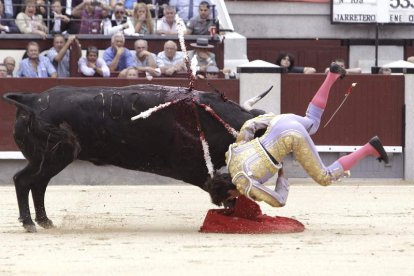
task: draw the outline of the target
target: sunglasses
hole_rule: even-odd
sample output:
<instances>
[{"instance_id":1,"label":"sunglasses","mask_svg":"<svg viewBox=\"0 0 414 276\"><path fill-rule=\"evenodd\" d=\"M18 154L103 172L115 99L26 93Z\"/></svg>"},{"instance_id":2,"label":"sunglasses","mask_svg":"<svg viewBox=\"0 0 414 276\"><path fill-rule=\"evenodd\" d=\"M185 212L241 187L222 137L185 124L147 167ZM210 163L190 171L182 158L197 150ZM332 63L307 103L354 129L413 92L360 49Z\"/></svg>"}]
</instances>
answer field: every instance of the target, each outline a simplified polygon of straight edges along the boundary
<instances>
[{"instance_id":1,"label":"sunglasses","mask_svg":"<svg viewBox=\"0 0 414 276\"><path fill-rule=\"evenodd\" d=\"M124 14L126 12L122 11L116 11L115 14Z\"/></svg>"}]
</instances>

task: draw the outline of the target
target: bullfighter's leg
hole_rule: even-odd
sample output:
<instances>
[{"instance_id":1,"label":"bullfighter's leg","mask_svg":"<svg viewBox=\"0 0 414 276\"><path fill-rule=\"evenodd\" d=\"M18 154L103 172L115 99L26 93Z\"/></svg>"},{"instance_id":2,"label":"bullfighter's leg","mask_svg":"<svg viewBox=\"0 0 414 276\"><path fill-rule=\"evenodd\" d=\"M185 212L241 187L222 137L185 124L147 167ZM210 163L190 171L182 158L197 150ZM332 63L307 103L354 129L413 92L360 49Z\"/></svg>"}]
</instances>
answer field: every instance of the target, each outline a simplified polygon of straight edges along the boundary
<instances>
[{"instance_id":1,"label":"bullfighter's leg","mask_svg":"<svg viewBox=\"0 0 414 276\"><path fill-rule=\"evenodd\" d=\"M342 157L329 166L327 167L324 165L309 134L300 123L293 121L289 122L285 122L285 126L279 125L279 127L285 128L285 131L281 131L275 132L278 137L272 141L274 142L270 148L268 147L270 153L278 160L282 160L288 153L293 152L295 158L302 166L308 174L311 177L318 183L322 185L328 185L343 176L344 176L344 172L349 170L356 165L359 161L368 156L374 156L386 163L388 162L388 157L378 137L374 137L366 144L356 151L346 156ZM269 140L265 143L269 146ZM268 136L273 135L270 132Z\"/></svg>"},{"instance_id":2,"label":"bullfighter's leg","mask_svg":"<svg viewBox=\"0 0 414 276\"><path fill-rule=\"evenodd\" d=\"M326 107L330 91L333 85L337 80L339 78L343 78L346 73L345 69L344 69L335 63L332 63L329 71L324 81L312 99L308 106L305 117L294 115L296 120L302 124L309 133L311 135L315 133L318 129L320 124L321 118Z\"/></svg>"}]
</instances>

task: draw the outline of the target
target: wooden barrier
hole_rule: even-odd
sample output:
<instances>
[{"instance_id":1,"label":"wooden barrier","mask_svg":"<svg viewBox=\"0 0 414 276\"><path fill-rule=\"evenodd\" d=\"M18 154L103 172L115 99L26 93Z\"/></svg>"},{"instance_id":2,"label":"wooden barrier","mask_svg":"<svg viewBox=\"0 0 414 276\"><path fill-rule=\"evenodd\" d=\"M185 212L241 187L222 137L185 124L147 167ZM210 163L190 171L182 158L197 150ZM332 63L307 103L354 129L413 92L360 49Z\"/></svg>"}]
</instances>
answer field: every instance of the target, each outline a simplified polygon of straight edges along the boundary
<instances>
[{"instance_id":1,"label":"wooden barrier","mask_svg":"<svg viewBox=\"0 0 414 276\"><path fill-rule=\"evenodd\" d=\"M319 132L312 137L317 145L360 145L375 135L379 135L386 146L404 146L404 76L400 75L385 76L381 75L352 75L336 83L332 89ZM187 87L188 79L168 78L155 78L151 81L107 78L85 78L43 79L17 78L15 79L0 79L0 95L9 92L41 92L58 85L69 85L77 87L88 86L111 86L118 87L147 83L183 87ZM281 113L289 113L304 114L309 102L325 78L324 74L305 75L301 74L282 74L281 88ZM0 151L8 151L17 150L12 135L15 112L15 107L4 101L0 101ZM239 81L220 79L210 81L214 87L223 92L227 97L235 102L239 102ZM340 111L326 128L323 127L343 99L348 87L354 82L358 83ZM206 81L198 80L195 87L197 90L212 91Z\"/></svg>"},{"instance_id":2,"label":"wooden barrier","mask_svg":"<svg viewBox=\"0 0 414 276\"><path fill-rule=\"evenodd\" d=\"M321 126L316 134L312 137L317 145L361 145L373 136L378 134L385 146L404 146L404 75L367 75L350 75L334 84L329 97L327 107L322 118ZM281 85L281 113L287 113L304 114L309 102L325 78L324 74L307 75L301 74L283 74ZM357 85L340 110L326 128L323 127L343 100L344 96L350 85L356 81Z\"/></svg>"},{"instance_id":3,"label":"wooden barrier","mask_svg":"<svg viewBox=\"0 0 414 276\"><path fill-rule=\"evenodd\" d=\"M188 86L188 80L183 78L154 78L151 82L145 79L135 80L112 78L65 78L61 79L43 78L34 79L32 78L0 78L0 94L1 98L6 92L24 92L39 93L58 85L65 85L77 87L100 86L104 86L119 87L138 84L153 84L175 86L184 88ZM0 99L0 108L1 112L0 121L0 151L13 151L17 150L13 137L13 131L16 109L14 106ZM225 94L228 99L239 102L239 80L234 80L219 79L217 80L210 80L210 83ZM205 80L197 80L195 83L195 89L203 91L214 91Z\"/></svg>"}]
</instances>

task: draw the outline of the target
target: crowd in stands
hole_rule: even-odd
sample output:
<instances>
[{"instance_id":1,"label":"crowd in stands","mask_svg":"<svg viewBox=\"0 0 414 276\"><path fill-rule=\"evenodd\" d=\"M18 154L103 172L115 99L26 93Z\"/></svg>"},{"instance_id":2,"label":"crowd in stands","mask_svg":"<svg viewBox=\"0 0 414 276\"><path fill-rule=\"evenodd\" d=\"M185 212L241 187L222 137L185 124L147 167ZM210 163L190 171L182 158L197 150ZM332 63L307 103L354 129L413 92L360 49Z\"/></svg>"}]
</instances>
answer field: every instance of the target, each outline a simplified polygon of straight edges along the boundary
<instances>
[{"instance_id":1,"label":"crowd in stands","mask_svg":"<svg viewBox=\"0 0 414 276\"><path fill-rule=\"evenodd\" d=\"M9 33L37 34L44 38L49 34L59 33L66 34L112 34L118 31L124 31L124 35L165 34L177 34L175 18L179 16L188 27L187 34L202 35L210 35L210 27L216 27L217 22L215 8L208 0L103 0L19 0L15 1L7 0L1 0L0 15L0 33Z\"/></svg>"},{"instance_id":2,"label":"crowd in stands","mask_svg":"<svg viewBox=\"0 0 414 276\"><path fill-rule=\"evenodd\" d=\"M125 47L125 36L158 35L177 35L177 16L185 22L184 33L188 35L212 35L219 28L214 7L209 0L13 0L0 0L0 34L13 34L17 33L37 35L44 39L53 35L53 46L44 54L40 53L39 45L33 41L28 42L25 56L17 67L14 57L7 56L0 64L1 76L16 77L70 77L70 54L79 57L78 70L81 75L89 77L102 77L117 76L121 78L129 78L145 76L149 79L160 76L171 76L186 72L187 68L184 59L184 55L178 48L176 42L168 39L164 44L163 51L154 54L148 47L148 41L141 39L136 39L133 50ZM214 48L207 38L199 37L188 52L191 67L200 77L215 78L220 75L229 76L235 74L226 69L218 69L215 54L210 50ZM81 46L76 36L77 34L106 35L111 37L110 46L103 51L102 57L99 56L99 49L94 46L86 47L86 56L82 57ZM299 66L295 64L295 56L287 52L281 52L275 61L276 65L286 68L286 72L310 74L316 73L316 69L308 66ZM358 74L362 72L361 68L346 68L344 59L338 58L332 61L346 69L348 73ZM380 74L390 74L391 70L381 69Z\"/></svg>"},{"instance_id":3,"label":"crowd in stands","mask_svg":"<svg viewBox=\"0 0 414 276\"><path fill-rule=\"evenodd\" d=\"M32 41L28 43L25 56L21 61L16 72L16 60L12 57L6 57L0 65L4 66L7 77L30 77L34 78L39 77L70 77L70 55L74 54L79 57L78 64L79 73L86 77L104 77L117 76L121 78L129 78L136 72L138 77L140 73L144 74L147 78L151 79L155 76L171 76L178 73L186 73L187 68L185 62L185 58L183 53L179 51L176 42L168 39L164 44L164 50L156 54L151 52L148 48L148 41L141 39L137 39L134 44L134 50L130 50L125 47L125 35L121 32L116 32L111 39L111 45L103 51L102 57L99 57L99 51L97 47L93 46L88 47L86 51L86 56L82 56L81 50L81 46L75 35L69 35L67 39L61 34L55 34L53 40L53 46L41 55L38 42ZM206 74L208 66L214 66L218 70L214 53L207 51L215 46L208 44L208 38L198 38L196 43L190 43L193 50L187 51L190 58L191 65L197 73Z\"/></svg>"},{"instance_id":4,"label":"crowd in stands","mask_svg":"<svg viewBox=\"0 0 414 276\"><path fill-rule=\"evenodd\" d=\"M183 16L184 28L184 34L201 35L210 35L210 27L216 28L215 11L209 0L191 0L181 1L155 0L135 1L121 0L53 0L49 1L39 0L28 0L16 1L0 0L0 32L4 34L15 33L39 35L43 39L53 36L53 46L45 53L41 53L39 46L36 42L30 41L27 46L25 55L15 71L16 61L11 57L14 63L12 73L6 75L18 77L70 77L70 55L80 56L78 63L78 71L85 76L105 77L117 75L130 78L134 75L144 74L148 77L165 75L170 76L187 70L184 60L184 54L178 50L176 42L169 40L164 43L164 51L157 53L153 53L149 50L147 41L140 39L135 40L134 49L126 49L125 44L125 36L156 35L178 35L176 17ZM208 39L199 37L196 43L192 44L193 50L189 52L193 67L204 74L208 66L216 66L215 54L206 50L215 46L208 44ZM111 36L111 44L100 57L97 47L87 47L86 56L82 57L81 46L76 36L78 34L85 34L94 35L101 34ZM1 64L6 68L6 60Z\"/></svg>"}]
</instances>

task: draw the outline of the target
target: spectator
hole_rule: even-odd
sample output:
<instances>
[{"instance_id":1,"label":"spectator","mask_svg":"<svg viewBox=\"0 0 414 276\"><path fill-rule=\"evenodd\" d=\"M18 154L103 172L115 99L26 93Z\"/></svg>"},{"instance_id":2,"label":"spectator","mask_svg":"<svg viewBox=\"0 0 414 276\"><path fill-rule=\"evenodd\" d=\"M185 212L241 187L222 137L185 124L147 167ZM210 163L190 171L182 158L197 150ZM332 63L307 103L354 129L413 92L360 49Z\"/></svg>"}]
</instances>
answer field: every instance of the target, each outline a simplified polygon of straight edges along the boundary
<instances>
[{"instance_id":1,"label":"spectator","mask_svg":"<svg viewBox=\"0 0 414 276\"><path fill-rule=\"evenodd\" d=\"M16 62L14 58L10 56L8 56L4 58L3 63L6 67L7 69L7 73L8 77L16 77L16 74L14 73Z\"/></svg>"},{"instance_id":2,"label":"spectator","mask_svg":"<svg viewBox=\"0 0 414 276\"><path fill-rule=\"evenodd\" d=\"M190 61L192 67L196 65L196 72L205 72L208 66L217 66L217 64L215 58L215 54L207 50L214 48L214 46L209 44L208 43L208 39L204 38L197 38L196 43L191 43L190 45L195 49L188 52L188 57Z\"/></svg>"},{"instance_id":3,"label":"spectator","mask_svg":"<svg viewBox=\"0 0 414 276\"><path fill-rule=\"evenodd\" d=\"M120 2L119 2L115 4L114 10L110 21L110 25L108 30L104 30L104 34L111 35L115 34L116 32L123 31L126 35L130 35L134 33L135 31L131 21L129 17L126 16L126 11L124 5Z\"/></svg>"},{"instance_id":4,"label":"spectator","mask_svg":"<svg viewBox=\"0 0 414 276\"><path fill-rule=\"evenodd\" d=\"M210 33L210 28L215 26L215 23L210 14L210 4L206 1L202 1L200 4L198 9L199 15L196 16L190 19L187 24L187 34L200 35L209 35Z\"/></svg>"},{"instance_id":5,"label":"spectator","mask_svg":"<svg viewBox=\"0 0 414 276\"><path fill-rule=\"evenodd\" d=\"M36 15L41 15L44 20L44 21L46 25L47 17L47 11L46 7L45 2L44 0L36 0Z\"/></svg>"},{"instance_id":6,"label":"spectator","mask_svg":"<svg viewBox=\"0 0 414 276\"><path fill-rule=\"evenodd\" d=\"M166 6L164 9L164 17L157 21L157 24L156 33L162 35L167 35L176 34L178 33L176 23L176 8L172 6ZM186 30L184 30L184 33L186 33Z\"/></svg>"},{"instance_id":7,"label":"spectator","mask_svg":"<svg viewBox=\"0 0 414 276\"><path fill-rule=\"evenodd\" d=\"M50 15L50 19L49 32L52 33L56 33L58 34L63 33L63 34L67 33L67 31L69 27L70 22L70 18L62 13L63 8L60 0L53 0L51 5L51 9L52 11Z\"/></svg>"},{"instance_id":8,"label":"spectator","mask_svg":"<svg viewBox=\"0 0 414 276\"><path fill-rule=\"evenodd\" d=\"M7 69L5 65L1 63L0 64L0 78L4 78L8 77L7 73Z\"/></svg>"},{"instance_id":9,"label":"spectator","mask_svg":"<svg viewBox=\"0 0 414 276\"><path fill-rule=\"evenodd\" d=\"M281 53L277 59L276 64L282 67L287 68L288 72L293 73L300 73L309 74L316 73L316 69L312 67L300 67L294 66L295 64L295 59L293 55L288 53Z\"/></svg>"},{"instance_id":10,"label":"spectator","mask_svg":"<svg viewBox=\"0 0 414 276\"><path fill-rule=\"evenodd\" d=\"M9 14L5 12L4 6L2 2L0 0L0 33L2 34L15 33L19 33L19 30L15 23L15 21L12 14Z\"/></svg>"},{"instance_id":11,"label":"spectator","mask_svg":"<svg viewBox=\"0 0 414 276\"><path fill-rule=\"evenodd\" d=\"M346 69L345 66L345 60L341 58L336 58L336 59L331 62L333 62L337 64L342 68L345 69L347 74L360 74L362 73L362 69L360 68L350 68ZM328 73L330 69L329 67L325 69L325 73Z\"/></svg>"},{"instance_id":12,"label":"spectator","mask_svg":"<svg viewBox=\"0 0 414 276\"><path fill-rule=\"evenodd\" d=\"M185 72L186 68L184 60L184 56L182 52L177 52L177 44L173 41L170 40L164 43L164 51L159 53L157 56L157 64L160 69L162 74L170 76L178 72Z\"/></svg>"},{"instance_id":13,"label":"spectator","mask_svg":"<svg viewBox=\"0 0 414 276\"><path fill-rule=\"evenodd\" d=\"M79 42L75 35L70 35L65 43L64 37L60 34L55 34L53 41L53 47L47 52L47 56L57 71L57 77L70 77L70 73L69 69L70 65L69 62L70 56L69 49L71 46L75 46L72 48L78 52L74 56L81 56L81 50Z\"/></svg>"},{"instance_id":14,"label":"spectator","mask_svg":"<svg viewBox=\"0 0 414 276\"><path fill-rule=\"evenodd\" d=\"M99 52L96 46L89 46L87 49L86 53L86 57L81 57L78 62L78 67L80 72L85 76L90 77L94 76L99 77L110 77L110 70L109 68L103 59L99 57Z\"/></svg>"},{"instance_id":15,"label":"spectator","mask_svg":"<svg viewBox=\"0 0 414 276\"><path fill-rule=\"evenodd\" d=\"M76 17L80 17L81 22L80 25L80 29L79 34L101 34L101 21L108 16L110 10L110 6L105 4L100 1L94 0L84 0L83 2L75 7L72 12L72 15Z\"/></svg>"},{"instance_id":16,"label":"spectator","mask_svg":"<svg viewBox=\"0 0 414 276\"><path fill-rule=\"evenodd\" d=\"M122 32L117 32L112 36L111 41L111 46L104 51L103 58L110 69L111 72L117 71L121 71L126 68L135 66L134 58L132 54L128 49L124 47L125 43L125 38Z\"/></svg>"},{"instance_id":17,"label":"spectator","mask_svg":"<svg viewBox=\"0 0 414 276\"><path fill-rule=\"evenodd\" d=\"M16 24L20 32L24 34L38 34L44 39L47 37L48 29L44 23L42 15L35 15L36 9L36 0L26 0L24 11L19 13L16 18Z\"/></svg>"},{"instance_id":18,"label":"spectator","mask_svg":"<svg viewBox=\"0 0 414 276\"><path fill-rule=\"evenodd\" d=\"M132 23L134 27L135 33L140 34L153 34L154 32L154 26L151 14L146 4L142 3L135 3L134 8L132 16Z\"/></svg>"},{"instance_id":19,"label":"spectator","mask_svg":"<svg viewBox=\"0 0 414 276\"><path fill-rule=\"evenodd\" d=\"M206 70L206 78L209 79L218 79L219 77L220 70L219 69L217 66L208 66Z\"/></svg>"},{"instance_id":20,"label":"spectator","mask_svg":"<svg viewBox=\"0 0 414 276\"><path fill-rule=\"evenodd\" d=\"M135 58L136 66L139 71L142 71L152 76L159 76L161 73L157 66L157 58L155 54L148 51L148 42L145 40L140 39L142 40L139 40L135 41L134 46L136 53Z\"/></svg>"},{"instance_id":21,"label":"spectator","mask_svg":"<svg viewBox=\"0 0 414 276\"><path fill-rule=\"evenodd\" d=\"M27 58L24 58L20 63L18 71L17 76L21 77L44 78L49 77L56 78L57 74L56 70L52 64L47 57L41 56L38 54L40 53L39 46L37 42L32 41L28 43L27 50Z\"/></svg>"},{"instance_id":22,"label":"spectator","mask_svg":"<svg viewBox=\"0 0 414 276\"><path fill-rule=\"evenodd\" d=\"M392 72L391 68L385 67L381 67L378 72L378 74L389 75L393 74L392 73Z\"/></svg>"},{"instance_id":23,"label":"spectator","mask_svg":"<svg viewBox=\"0 0 414 276\"><path fill-rule=\"evenodd\" d=\"M72 16L72 12L75 7L79 5L84 1L82 0L61 0L61 4L64 8L61 13L67 16L72 20L70 20L67 32L71 34L78 34L80 29L80 22L81 24L80 17Z\"/></svg>"},{"instance_id":24,"label":"spectator","mask_svg":"<svg viewBox=\"0 0 414 276\"><path fill-rule=\"evenodd\" d=\"M139 3L141 2L146 4L151 13L152 18L156 19L160 18L164 15L163 11L165 7L169 4L169 0L137 0L138 4Z\"/></svg>"},{"instance_id":25,"label":"spectator","mask_svg":"<svg viewBox=\"0 0 414 276\"><path fill-rule=\"evenodd\" d=\"M130 67L124 70L126 71L123 72L125 73L121 72L118 77L120 78L135 79L139 78L139 70L135 67Z\"/></svg>"},{"instance_id":26,"label":"spectator","mask_svg":"<svg viewBox=\"0 0 414 276\"><path fill-rule=\"evenodd\" d=\"M196 16L201 2L207 2L210 6L210 1L200 0L170 0L169 3L171 6L175 6L177 8L177 12L178 16L184 20L186 22L188 21L195 16Z\"/></svg>"}]
</instances>

